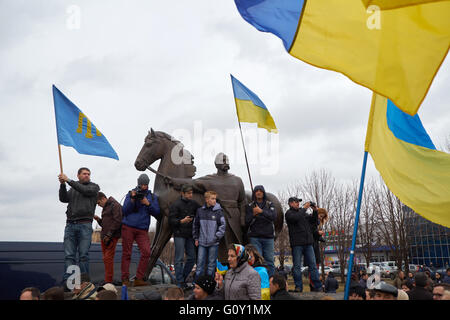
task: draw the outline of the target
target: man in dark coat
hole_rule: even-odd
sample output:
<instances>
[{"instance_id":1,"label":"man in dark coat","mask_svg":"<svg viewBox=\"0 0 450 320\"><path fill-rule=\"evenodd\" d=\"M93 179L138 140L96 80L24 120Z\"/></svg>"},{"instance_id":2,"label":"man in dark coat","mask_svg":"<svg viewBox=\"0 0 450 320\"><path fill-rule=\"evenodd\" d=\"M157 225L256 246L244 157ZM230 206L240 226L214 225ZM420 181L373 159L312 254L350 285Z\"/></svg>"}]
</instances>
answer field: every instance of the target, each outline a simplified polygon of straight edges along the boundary
<instances>
[{"instance_id":1,"label":"man in dark coat","mask_svg":"<svg viewBox=\"0 0 450 320\"><path fill-rule=\"evenodd\" d=\"M66 286L66 280L71 276L67 272L67 268L72 265L76 265L76 258L78 253L79 265L82 274L89 274L89 251L91 244L93 230L92 225L97 199L97 194L100 189L98 185L90 181L91 171L87 168L83 167L78 170L77 176L78 181L69 179L63 172L58 177L60 183L59 196L59 200L64 203L68 203L66 214L67 218L64 236L65 270L63 277L64 286ZM68 192L66 188L67 183L71 188Z\"/></svg>"},{"instance_id":2,"label":"man in dark coat","mask_svg":"<svg viewBox=\"0 0 450 320\"><path fill-rule=\"evenodd\" d=\"M325 292L328 293L336 293L336 291L339 287L339 283L338 282L334 277L334 276L333 272L329 272L329 273L325 282Z\"/></svg>"},{"instance_id":3,"label":"man in dark coat","mask_svg":"<svg viewBox=\"0 0 450 320\"><path fill-rule=\"evenodd\" d=\"M269 279L271 300L297 300L296 298L287 292L286 282L286 278L283 275L279 274L275 274Z\"/></svg>"},{"instance_id":4,"label":"man in dark coat","mask_svg":"<svg viewBox=\"0 0 450 320\"><path fill-rule=\"evenodd\" d=\"M317 221L317 210L314 210L312 215L307 214L307 210L310 206L310 202L305 203L304 207L300 209L300 199L291 196L288 201L290 209L285 214L286 221L288 226L290 242L294 262L293 271L296 292L302 292L303 288L302 275L301 269L303 255L305 259L305 265L308 266L314 288L317 288L313 291L322 291L322 284L319 279L319 275L317 270L313 246L313 237L310 225L315 221Z\"/></svg>"},{"instance_id":5,"label":"man in dark coat","mask_svg":"<svg viewBox=\"0 0 450 320\"><path fill-rule=\"evenodd\" d=\"M248 234L249 242L255 246L263 257L268 267L268 273L269 277L273 274L275 269L274 262L274 234L275 236L274 222L276 218L275 208L271 202L267 200L265 189L261 184L254 187L252 196L252 200L246 207L246 212L245 221L248 228Z\"/></svg>"},{"instance_id":6,"label":"man in dark coat","mask_svg":"<svg viewBox=\"0 0 450 320\"><path fill-rule=\"evenodd\" d=\"M194 240L192 235L193 221L197 210L200 206L193 198L193 187L188 185L183 185L181 189L181 197L172 204L169 209L169 223L173 231L175 248L175 261L174 265L176 278L179 286L182 288L187 288L186 279L192 270L192 269L196 261L196 252ZM186 255L186 260L184 264L185 253Z\"/></svg>"},{"instance_id":7,"label":"man in dark coat","mask_svg":"<svg viewBox=\"0 0 450 320\"><path fill-rule=\"evenodd\" d=\"M417 272L415 276L415 288L407 292L408 296L409 296L409 300L433 300L433 296L431 292L425 288L427 285L427 277L425 273L423 272Z\"/></svg>"},{"instance_id":8,"label":"man in dark coat","mask_svg":"<svg viewBox=\"0 0 450 320\"><path fill-rule=\"evenodd\" d=\"M103 208L101 218L95 215L94 218L102 228L101 235L101 241L104 265L105 267L105 283L112 283L114 272L114 258L116 246L121 235L122 221L122 205L112 197L107 198L105 194L99 191L97 199L97 204Z\"/></svg>"}]
</instances>

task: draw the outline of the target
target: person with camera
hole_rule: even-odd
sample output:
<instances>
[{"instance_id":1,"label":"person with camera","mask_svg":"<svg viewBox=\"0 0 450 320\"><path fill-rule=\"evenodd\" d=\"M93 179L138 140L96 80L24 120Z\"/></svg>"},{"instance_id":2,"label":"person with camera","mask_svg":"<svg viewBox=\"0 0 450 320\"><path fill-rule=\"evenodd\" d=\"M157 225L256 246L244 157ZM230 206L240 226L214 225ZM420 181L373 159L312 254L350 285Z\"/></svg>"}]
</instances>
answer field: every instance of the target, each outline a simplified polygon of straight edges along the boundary
<instances>
[{"instance_id":1,"label":"person with camera","mask_svg":"<svg viewBox=\"0 0 450 320\"><path fill-rule=\"evenodd\" d=\"M185 184L181 189L181 197L172 204L169 209L169 223L173 231L175 250L175 260L174 264L175 270L175 275L177 280L178 286L184 289L187 287L186 280L190 273L196 261L196 250L194 240L192 235L193 221L197 210L200 206L193 198L193 187ZM184 264L185 253L186 255L186 260Z\"/></svg>"},{"instance_id":2,"label":"person with camera","mask_svg":"<svg viewBox=\"0 0 450 320\"><path fill-rule=\"evenodd\" d=\"M89 251L91 244L93 230L92 225L96 205L97 197L100 187L90 180L91 172L88 168L83 167L78 170L77 176L78 181L69 179L63 172L58 177L60 183L59 196L60 201L68 204L66 214L67 218L64 233L64 237L65 271L63 277L63 284L66 291L67 289L66 280L71 276L67 272L67 268L72 265L76 265L76 258L78 254L80 270L82 274L89 274ZM66 183L72 188L67 192Z\"/></svg>"},{"instance_id":3,"label":"person with camera","mask_svg":"<svg viewBox=\"0 0 450 320\"><path fill-rule=\"evenodd\" d=\"M265 189L261 184L254 187L252 195L252 201L246 207L246 213L245 220L248 231L247 235L251 244L255 246L263 257L267 264L269 277L273 275L275 270L274 261L274 222L276 218L276 212L273 203L267 200Z\"/></svg>"},{"instance_id":4,"label":"person with camera","mask_svg":"<svg viewBox=\"0 0 450 320\"><path fill-rule=\"evenodd\" d=\"M295 292L303 292L302 274L301 269L303 255L305 259L305 265L308 266L312 283L315 289L312 291L322 291L322 285L320 281L316 263L313 245L314 240L311 228L311 224L317 221L318 217L317 209L315 211L315 204L307 201L301 209L300 204L301 199L294 197L288 199L289 208L285 214L286 221L288 226L289 236L293 259L293 271L295 286ZM313 214L309 215L306 210L313 205Z\"/></svg>"},{"instance_id":5,"label":"person with camera","mask_svg":"<svg viewBox=\"0 0 450 320\"><path fill-rule=\"evenodd\" d=\"M158 201L158 197L151 192L148 187L150 179L146 174L141 174L137 181L138 186L127 194L123 206L122 235L122 248L123 248L121 269L122 273L122 284L129 286L129 268L134 240L136 241L141 254L133 286L143 286L148 284L144 280L144 276L146 271L150 254L150 240L148 235L148 231L150 224L150 215L158 219L160 215L160 209Z\"/></svg>"},{"instance_id":6,"label":"person with camera","mask_svg":"<svg viewBox=\"0 0 450 320\"><path fill-rule=\"evenodd\" d=\"M105 270L105 283L112 283L114 272L114 258L116 246L118 241L121 236L122 220L122 205L112 197L107 198L103 192L99 192L97 198L97 205L103 208L101 218L98 216L94 216L94 218L101 227L101 242L104 266Z\"/></svg>"}]
</instances>

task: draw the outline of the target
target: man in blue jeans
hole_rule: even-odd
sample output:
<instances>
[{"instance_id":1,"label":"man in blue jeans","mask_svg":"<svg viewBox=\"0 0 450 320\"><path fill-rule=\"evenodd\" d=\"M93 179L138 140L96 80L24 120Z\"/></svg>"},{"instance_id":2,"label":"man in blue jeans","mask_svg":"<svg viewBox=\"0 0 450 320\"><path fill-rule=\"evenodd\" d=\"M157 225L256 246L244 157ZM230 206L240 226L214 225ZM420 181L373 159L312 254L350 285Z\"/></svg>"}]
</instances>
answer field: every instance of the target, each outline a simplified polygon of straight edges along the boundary
<instances>
[{"instance_id":1,"label":"man in blue jeans","mask_svg":"<svg viewBox=\"0 0 450 320\"><path fill-rule=\"evenodd\" d=\"M264 188L261 184L254 187L252 198L253 201L246 206L246 213L245 220L248 231L249 242L255 246L263 257L268 267L268 274L270 278L273 274L275 269L274 264L274 222L276 218L276 214L275 209L272 203L266 199L266 193Z\"/></svg>"},{"instance_id":2,"label":"man in blue jeans","mask_svg":"<svg viewBox=\"0 0 450 320\"><path fill-rule=\"evenodd\" d=\"M59 196L59 200L64 203L68 203L66 214L67 217L64 238L65 270L63 277L63 283L65 288L67 288L66 280L71 276L66 272L69 266L77 264L76 256L78 255L79 265L81 274L89 275L89 252L93 232L92 228L92 224L95 212L95 208L97 203L97 195L100 189L98 185L90 181L90 177L91 171L87 168L83 167L78 170L77 177L78 181L71 180L62 172L58 177L60 183ZM67 192L66 182L72 188Z\"/></svg>"},{"instance_id":3,"label":"man in blue jeans","mask_svg":"<svg viewBox=\"0 0 450 320\"><path fill-rule=\"evenodd\" d=\"M181 197L172 204L169 209L169 223L172 229L174 235L175 253L175 273L178 285L180 287L184 289L187 288L186 279L190 273L196 261L196 250L192 233L193 221L197 210L200 206L193 198L193 187L189 185L183 185L181 189ZM184 264L184 258L186 252L186 261Z\"/></svg>"},{"instance_id":4,"label":"man in blue jeans","mask_svg":"<svg viewBox=\"0 0 450 320\"><path fill-rule=\"evenodd\" d=\"M301 200L295 197L292 197L288 199L289 208L285 215L286 220L288 227L293 259L293 273L295 285L295 292L303 292L302 274L301 269L303 255L305 259L305 265L308 266L311 277L312 283L315 289L312 291L322 291L322 285L319 278L313 246L313 237L311 225L317 224L318 215L317 208L313 207L313 213L311 216L305 211L312 206L310 202L305 203L304 207L300 209L300 202Z\"/></svg>"}]
</instances>

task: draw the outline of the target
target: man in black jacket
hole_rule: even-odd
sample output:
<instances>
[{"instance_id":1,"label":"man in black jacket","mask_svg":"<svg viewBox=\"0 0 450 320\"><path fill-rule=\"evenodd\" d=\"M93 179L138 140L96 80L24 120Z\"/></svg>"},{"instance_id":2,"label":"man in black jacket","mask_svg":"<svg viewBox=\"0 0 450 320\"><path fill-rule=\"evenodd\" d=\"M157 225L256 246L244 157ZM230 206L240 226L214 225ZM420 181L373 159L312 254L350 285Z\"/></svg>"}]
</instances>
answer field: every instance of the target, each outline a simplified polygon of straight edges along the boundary
<instances>
[{"instance_id":1,"label":"man in black jacket","mask_svg":"<svg viewBox=\"0 0 450 320\"><path fill-rule=\"evenodd\" d=\"M287 292L286 279L283 275L279 274L275 274L269 279L271 300L297 300L297 299Z\"/></svg>"},{"instance_id":2,"label":"man in black jacket","mask_svg":"<svg viewBox=\"0 0 450 320\"><path fill-rule=\"evenodd\" d=\"M171 226L174 234L175 254L175 273L178 284L181 288L186 288L186 279L190 273L196 261L196 251L193 237L192 235L193 221L197 210L200 206L196 201L192 200L193 196L193 187L188 185L183 185L181 189L181 197L172 204L169 209L169 223ZM186 254L186 262L183 264L185 252Z\"/></svg>"},{"instance_id":3,"label":"man in black jacket","mask_svg":"<svg viewBox=\"0 0 450 320\"><path fill-rule=\"evenodd\" d=\"M267 264L269 277L273 274L275 269L274 262L274 222L276 218L276 213L272 202L268 201L266 197L266 193L264 188L261 184L254 187L252 198L252 202L246 206L246 214L245 221L248 228L248 234L249 242L255 246L263 257Z\"/></svg>"},{"instance_id":4,"label":"man in black jacket","mask_svg":"<svg viewBox=\"0 0 450 320\"><path fill-rule=\"evenodd\" d=\"M66 271L69 266L76 265L76 256L78 252L79 264L81 274L89 274L89 252L93 230L92 229L92 224L95 212L95 208L97 203L97 195L100 189L98 185L90 181L90 177L91 171L87 168L83 167L78 170L77 177L78 181L71 180L62 172L58 177L60 183L59 196L59 200L64 203L68 203L66 214L67 218L64 236L65 268L65 272L63 276L63 284L71 276ZM68 192L66 188L66 182L71 188Z\"/></svg>"},{"instance_id":5,"label":"man in black jacket","mask_svg":"<svg viewBox=\"0 0 450 320\"><path fill-rule=\"evenodd\" d=\"M317 288L313 291L321 291L322 287L317 269L313 247L313 237L311 228L311 224L316 222L318 214L316 209L314 210L312 215L307 214L306 210L312 206L310 202L305 203L304 207L300 209L300 199L291 196L288 201L290 209L285 214L286 221L288 226L291 249L292 249L293 263L293 271L295 286L295 292L302 292L303 288L301 266L302 268L302 259L304 254L305 260L305 265L308 266L314 288Z\"/></svg>"},{"instance_id":6,"label":"man in black jacket","mask_svg":"<svg viewBox=\"0 0 450 320\"><path fill-rule=\"evenodd\" d=\"M425 288L427 285L427 277L425 273L423 272L419 272L415 274L415 288L407 292L408 296L409 296L409 300L433 300L433 296L431 292Z\"/></svg>"}]
</instances>

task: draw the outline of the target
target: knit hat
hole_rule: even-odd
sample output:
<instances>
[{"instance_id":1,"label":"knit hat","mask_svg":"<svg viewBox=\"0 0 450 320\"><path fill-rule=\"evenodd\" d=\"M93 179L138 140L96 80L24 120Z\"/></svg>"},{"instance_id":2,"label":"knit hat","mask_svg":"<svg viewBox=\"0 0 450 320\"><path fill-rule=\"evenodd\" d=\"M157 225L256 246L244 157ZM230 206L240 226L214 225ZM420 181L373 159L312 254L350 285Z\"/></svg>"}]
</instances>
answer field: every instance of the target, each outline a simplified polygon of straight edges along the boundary
<instances>
[{"instance_id":1,"label":"knit hat","mask_svg":"<svg viewBox=\"0 0 450 320\"><path fill-rule=\"evenodd\" d=\"M206 275L201 275L203 276L199 276L195 282L195 284L196 284L200 287L209 295L211 295L214 291L216 286L216 282L214 278L212 276Z\"/></svg>"},{"instance_id":2,"label":"knit hat","mask_svg":"<svg viewBox=\"0 0 450 320\"><path fill-rule=\"evenodd\" d=\"M150 181L150 180L147 174L141 174L138 179L137 182L138 186L144 185L148 185Z\"/></svg>"},{"instance_id":3,"label":"knit hat","mask_svg":"<svg viewBox=\"0 0 450 320\"><path fill-rule=\"evenodd\" d=\"M427 284L427 277L425 273L423 272L420 272L416 273L414 278L416 286L421 287L425 287Z\"/></svg>"},{"instance_id":4,"label":"knit hat","mask_svg":"<svg viewBox=\"0 0 450 320\"><path fill-rule=\"evenodd\" d=\"M181 188L181 191L184 193L186 193L190 191L193 191L193 187L192 186L187 184L183 184Z\"/></svg>"}]
</instances>

